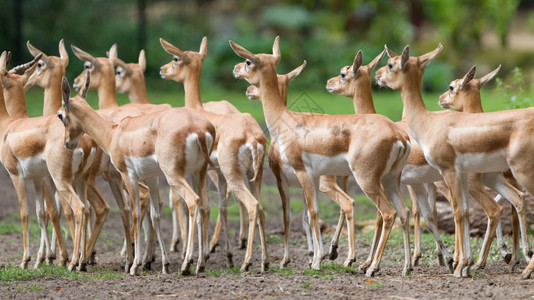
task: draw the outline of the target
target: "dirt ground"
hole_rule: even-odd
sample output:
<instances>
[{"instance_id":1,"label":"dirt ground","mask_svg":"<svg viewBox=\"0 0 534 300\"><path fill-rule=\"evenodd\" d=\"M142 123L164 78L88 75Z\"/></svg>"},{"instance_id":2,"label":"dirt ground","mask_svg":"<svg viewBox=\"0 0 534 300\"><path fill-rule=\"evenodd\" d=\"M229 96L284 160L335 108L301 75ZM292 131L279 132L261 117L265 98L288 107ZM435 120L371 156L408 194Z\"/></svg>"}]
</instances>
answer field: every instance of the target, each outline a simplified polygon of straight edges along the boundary
<instances>
[{"instance_id":1,"label":"dirt ground","mask_svg":"<svg viewBox=\"0 0 534 300\"><path fill-rule=\"evenodd\" d=\"M159 251L151 270L135 277L128 275L116 278L82 280L78 279L66 279L62 277L33 279L29 281L0 281L0 298L40 299L87 298L93 299L126 298L146 299L189 298L212 298L223 299L246 298L335 298L379 299L462 299L477 298L514 299L534 296L534 285L532 280L520 280L520 273L527 264L523 261L513 273L506 271L504 262L490 262L484 271L474 272L472 278L458 279L451 276L444 267L438 267L431 249L424 249L422 265L415 268L411 276L402 277L403 250L388 243L379 274L370 279L353 268L349 269L338 267L342 264L347 247L345 242L340 242L339 257L333 264L328 260L323 261L324 270L317 272L310 270L307 262L305 236L300 223L300 212L293 211L291 251L293 261L290 265L290 271L283 272L275 268L265 273L259 272L260 262L259 238L255 240L251 272L244 273L226 271L226 257L220 250L212 254L208 262L206 274L181 276L177 273L181 264L181 253L169 253L171 274L162 275ZM118 255L122 244L122 229L115 203L110 203L112 208L96 247L98 266L89 268L88 273L100 272L104 269L121 272L123 259ZM263 198L263 203L268 214L267 223L268 248L272 267L277 267L282 256L282 226L279 198L272 196ZM17 232L0 236L0 266L19 264L22 251L22 234ZM18 213L18 206L12 185L2 167L0 173L0 192L3 196L0 222L13 213ZM370 245L358 230L357 235L357 265L365 259ZM237 223L232 221L232 244L235 264L239 266L244 256L244 250L237 249L236 240ZM171 235L171 217L167 214L162 217L162 227L168 248ZM35 239L31 246L31 253L35 259L38 244ZM329 237L327 233L323 238L327 250ZM69 254L72 250L72 242L68 240ZM105 194L109 195L107 190L103 188Z\"/></svg>"}]
</instances>

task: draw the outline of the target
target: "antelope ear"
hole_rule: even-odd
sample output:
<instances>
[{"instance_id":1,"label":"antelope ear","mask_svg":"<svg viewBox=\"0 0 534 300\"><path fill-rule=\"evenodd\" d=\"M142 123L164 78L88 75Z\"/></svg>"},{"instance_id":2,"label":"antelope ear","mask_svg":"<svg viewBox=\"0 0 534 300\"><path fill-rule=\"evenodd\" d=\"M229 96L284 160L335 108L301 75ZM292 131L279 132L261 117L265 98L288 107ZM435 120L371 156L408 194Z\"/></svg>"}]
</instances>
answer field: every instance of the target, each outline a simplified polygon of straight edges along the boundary
<instances>
[{"instance_id":1,"label":"antelope ear","mask_svg":"<svg viewBox=\"0 0 534 300\"><path fill-rule=\"evenodd\" d=\"M52 68L54 65L50 59L41 51L35 47L29 42L31 41L27 41L27 47L32 56L34 56L34 57L41 53L42 53L42 55L41 60L48 66L46 67ZM68 57L67 58L68 60Z\"/></svg>"},{"instance_id":2,"label":"antelope ear","mask_svg":"<svg viewBox=\"0 0 534 300\"><path fill-rule=\"evenodd\" d=\"M420 68L423 69L432 61L439 52L443 49L443 45L440 43L436 49L428 53L422 55L418 57L419 62L420 64Z\"/></svg>"},{"instance_id":3,"label":"antelope ear","mask_svg":"<svg viewBox=\"0 0 534 300\"><path fill-rule=\"evenodd\" d=\"M90 61L94 68L98 67L98 63L95 57L94 57L88 53L71 44L71 48L76 57L83 61Z\"/></svg>"},{"instance_id":4,"label":"antelope ear","mask_svg":"<svg viewBox=\"0 0 534 300\"><path fill-rule=\"evenodd\" d=\"M464 76L462 80L461 87L461 89L465 89L465 88L469 83L471 81L475 78L476 72L476 65L474 65Z\"/></svg>"},{"instance_id":5,"label":"antelope ear","mask_svg":"<svg viewBox=\"0 0 534 300\"><path fill-rule=\"evenodd\" d=\"M370 62L367 66L370 72L374 70L383 57L386 52L386 49L384 49L377 57Z\"/></svg>"},{"instance_id":6,"label":"antelope ear","mask_svg":"<svg viewBox=\"0 0 534 300\"><path fill-rule=\"evenodd\" d=\"M501 65L499 65L498 68L479 79L480 85L481 86L485 85L486 83L494 78L500 70L501 69Z\"/></svg>"},{"instance_id":7,"label":"antelope ear","mask_svg":"<svg viewBox=\"0 0 534 300\"><path fill-rule=\"evenodd\" d=\"M0 56L0 77L3 77L6 72L5 63L5 62L7 58L7 52L5 51L3 51Z\"/></svg>"},{"instance_id":8,"label":"antelope ear","mask_svg":"<svg viewBox=\"0 0 534 300\"><path fill-rule=\"evenodd\" d=\"M291 71L292 72L287 73L287 77L289 81L290 82L299 75L307 64L307 62L308 61L304 60L303 64Z\"/></svg>"},{"instance_id":9,"label":"antelope ear","mask_svg":"<svg viewBox=\"0 0 534 300\"><path fill-rule=\"evenodd\" d=\"M62 104L65 109L69 110L71 102L70 101L70 86L66 77L64 76L63 75L62 82Z\"/></svg>"},{"instance_id":10,"label":"antelope ear","mask_svg":"<svg viewBox=\"0 0 534 300\"><path fill-rule=\"evenodd\" d=\"M260 65L261 64L261 60L255 55L243 47L237 44L230 40L229 43L235 53L239 56L245 59L248 59L256 65ZM276 44L276 39L275 42Z\"/></svg>"},{"instance_id":11,"label":"antelope ear","mask_svg":"<svg viewBox=\"0 0 534 300\"><path fill-rule=\"evenodd\" d=\"M362 66L363 62L363 54L361 50L360 49L354 59L352 67L352 70L353 76L356 76L356 74L360 67Z\"/></svg>"},{"instance_id":12,"label":"antelope ear","mask_svg":"<svg viewBox=\"0 0 534 300\"><path fill-rule=\"evenodd\" d=\"M409 51L409 45L407 45L403 50L403 51L401 55L401 69L404 69L405 66L408 61L410 56Z\"/></svg>"},{"instance_id":13,"label":"antelope ear","mask_svg":"<svg viewBox=\"0 0 534 300\"><path fill-rule=\"evenodd\" d=\"M142 49L139 54L138 63L141 68L142 68L142 72L145 72L146 68L146 58L144 49Z\"/></svg>"},{"instance_id":14,"label":"antelope ear","mask_svg":"<svg viewBox=\"0 0 534 300\"><path fill-rule=\"evenodd\" d=\"M275 56L279 62L281 55L279 47L279 41L280 39L278 35L273 42L273 47L272 52L273 50L273 56Z\"/></svg>"},{"instance_id":15,"label":"antelope ear","mask_svg":"<svg viewBox=\"0 0 534 300\"><path fill-rule=\"evenodd\" d=\"M208 40L206 36L204 36L201 43L199 51L199 55L200 53L203 57L203 59L204 59L207 53L207 50Z\"/></svg>"},{"instance_id":16,"label":"antelope ear","mask_svg":"<svg viewBox=\"0 0 534 300\"><path fill-rule=\"evenodd\" d=\"M84 87L80 90L80 96L84 99L86 99L89 88L90 82L90 78L91 74L89 70L85 70L85 74L86 80Z\"/></svg>"},{"instance_id":17,"label":"antelope ear","mask_svg":"<svg viewBox=\"0 0 534 300\"><path fill-rule=\"evenodd\" d=\"M384 47L389 58L395 57L399 55L397 54L393 51L388 48L387 45L384 45Z\"/></svg>"},{"instance_id":18,"label":"antelope ear","mask_svg":"<svg viewBox=\"0 0 534 300\"><path fill-rule=\"evenodd\" d=\"M175 46L165 40L161 38L160 39L160 43L165 51L170 54L179 57L183 62L187 62L190 60L189 59L185 53Z\"/></svg>"},{"instance_id":19,"label":"antelope ear","mask_svg":"<svg viewBox=\"0 0 534 300\"><path fill-rule=\"evenodd\" d=\"M64 40L62 39L61 39L58 46L60 55L60 58L64 61L65 67L68 66L69 61L69 57L64 44Z\"/></svg>"},{"instance_id":20,"label":"antelope ear","mask_svg":"<svg viewBox=\"0 0 534 300\"><path fill-rule=\"evenodd\" d=\"M115 42L111 47L109 51L110 52L107 52L108 59L113 63L115 59L117 59L118 56L117 51L117 45Z\"/></svg>"}]
</instances>

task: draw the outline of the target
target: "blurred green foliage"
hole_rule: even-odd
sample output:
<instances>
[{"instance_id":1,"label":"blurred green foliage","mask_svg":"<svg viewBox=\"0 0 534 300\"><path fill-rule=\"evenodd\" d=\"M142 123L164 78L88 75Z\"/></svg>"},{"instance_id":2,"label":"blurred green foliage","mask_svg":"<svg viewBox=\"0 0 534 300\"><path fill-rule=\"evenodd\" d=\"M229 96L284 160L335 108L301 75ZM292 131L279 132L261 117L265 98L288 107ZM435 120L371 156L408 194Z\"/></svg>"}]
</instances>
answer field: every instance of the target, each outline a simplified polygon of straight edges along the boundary
<instances>
[{"instance_id":1,"label":"blurred green foliage","mask_svg":"<svg viewBox=\"0 0 534 300\"><path fill-rule=\"evenodd\" d=\"M145 48L147 56L147 82L155 88L180 89L178 85L160 80L158 75L159 67L172 58L161 49L158 39L162 37L184 50L197 50L203 35L209 38L208 56L204 64L203 85L243 89L243 83L232 79L231 71L234 64L240 60L228 46L228 40L233 40L254 52L269 52L275 35L281 35L282 60L279 73L287 72L307 60L308 67L294 84L296 88L322 87L328 78L336 75L341 67L350 63L359 49L363 51L365 64L382 51L384 44L398 52L407 44L411 44L413 54L420 54L435 48L440 41L446 47L431 68L426 71L424 83L425 91L436 91L457 74L461 74L474 63L491 67L502 63L504 76L517 66L525 69L534 63L531 53L515 52L502 56L502 47L507 47L507 38L512 22L518 15L519 10L528 11L533 8L528 0L369 0L303 0L269 0L260 2L240 0L177 0L81 0L77 1L57 0L0 0L0 50L12 50L15 55L14 63L20 63L31 58L24 44L27 40L49 55L57 55L57 44L61 38L96 56L103 56L113 43L117 43L119 56L126 62L137 61L139 50ZM483 35L489 32L498 37L501 48L487 49L481 48ZM73 79L82 69L82 63L72 55L67 76Z\"/></svg>"}]
</instances>

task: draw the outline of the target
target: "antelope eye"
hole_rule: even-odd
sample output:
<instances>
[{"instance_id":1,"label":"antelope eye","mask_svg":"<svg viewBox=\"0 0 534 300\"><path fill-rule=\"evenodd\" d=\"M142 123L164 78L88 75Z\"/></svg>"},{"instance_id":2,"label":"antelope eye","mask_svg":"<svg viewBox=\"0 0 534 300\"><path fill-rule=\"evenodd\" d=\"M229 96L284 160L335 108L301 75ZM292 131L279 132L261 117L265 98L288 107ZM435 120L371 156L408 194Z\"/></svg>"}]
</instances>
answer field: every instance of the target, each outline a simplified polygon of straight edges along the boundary
<instances>
[{"instance_id":1,"label":"antelope eye","mask_svg":"<svg viewBox=\"0 0 534 300\"><path fill-rule=\"evenodd\" d=\"M250 60L246 60L246 65L249 66L251 65L251 61Z\"/></svg>"},{"instance_id":2,"label":"antelope eye","mask_svg":"<svg viewBox=\"0 0 534 300\"><path fill-rule=\"evenodd\" d=\"M88 70L90 69L90 65L85 65L85 69Z\"/></svg>"},{"instance_id":3,"label":"antelope eye","mask_svg":"<svg viewBox=\"0 0 534 300\"><path fill-rule=\"evenodd\" d=\"M173 61L177 63L179 61L178 57L174 57L173 60Z\"/></svg>"},{"instance_id":4,"label":"antelope eye","mask_svg":"<svg viewBox=\"0 0 534 300\"><path fill-rule=\"evenodd\" d=\"M37 65L38 68L41 68L42 66L41 62L40 61Z\"/></svg>"},{"instance_id":5,"label":"antelope eye","mask_svg":"<svg viewBox=\"0 0 534 300\"><path fill-rule=\"evenodd\" d=\"M63 121L63 117L61 113L57 113L59 114L57 115L60 120Z\"/></svg>"},{"instance_id":6,"label":"antelope eye","mask_svg":"<svg viewBox=\"0 0 534 300\"><path fill-rule=\"evenodd\" d=\"M346 76L346 74L342 73L340 74L341 78L345 78Z\"/></svg>"},{"instance_id":7,"label":"antelope eye","mask_svg":"<svg viewBox=\"0 0 534 300\"><path fill-rule=\"evenodd\" d=\"M394 68L393 67L393 64L392 63L388 63L389 70L390 69Z\"/></svg>"},{"instance_id":8,"label":"antelope eye","mask_svg":"<svg viewBox=\"0 0 534 300\"><path fill-rule=\"evenodd\" d=\"M117 70L116 75L120 75L119 76L121 75L121 71Z\"/></svg>"},{"instance_id":9,"label":"antelope eye","mask_svg":"<svg viewBox=\"0 0 534 300\"><path fill-rule=\"evenodd\" d=\"M454 90L454 87L453 86L449 86L449 90L452 91Z\"/></svg>"}]
</instances>

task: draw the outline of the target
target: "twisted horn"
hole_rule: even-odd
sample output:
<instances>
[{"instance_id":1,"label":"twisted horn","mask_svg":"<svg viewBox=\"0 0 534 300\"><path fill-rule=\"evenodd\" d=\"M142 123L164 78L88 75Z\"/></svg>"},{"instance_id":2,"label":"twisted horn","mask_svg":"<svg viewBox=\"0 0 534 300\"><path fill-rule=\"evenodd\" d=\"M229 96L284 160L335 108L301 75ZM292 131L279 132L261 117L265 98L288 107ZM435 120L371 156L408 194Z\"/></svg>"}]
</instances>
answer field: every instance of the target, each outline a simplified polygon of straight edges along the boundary
<instances>
[{"instance_id":1,"label":"twisted horn","mask_svg":"<svg viewBox=\"0 0 534 300\"><path fill-rule=\"evenodd\" d=\"M39 54L35 56L33 60L29 62L15 67L8 72L12 73L17 74L25 71L30 68L41 58L43 54L41 53L39 53Z\"/></svg>"}]
</instances>

